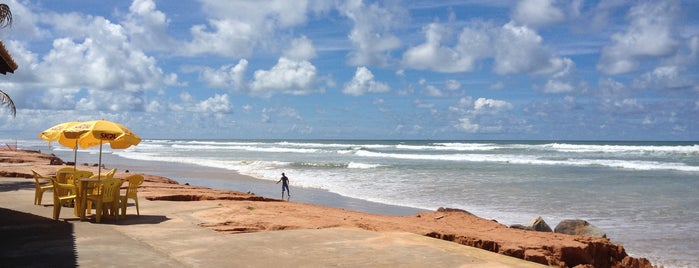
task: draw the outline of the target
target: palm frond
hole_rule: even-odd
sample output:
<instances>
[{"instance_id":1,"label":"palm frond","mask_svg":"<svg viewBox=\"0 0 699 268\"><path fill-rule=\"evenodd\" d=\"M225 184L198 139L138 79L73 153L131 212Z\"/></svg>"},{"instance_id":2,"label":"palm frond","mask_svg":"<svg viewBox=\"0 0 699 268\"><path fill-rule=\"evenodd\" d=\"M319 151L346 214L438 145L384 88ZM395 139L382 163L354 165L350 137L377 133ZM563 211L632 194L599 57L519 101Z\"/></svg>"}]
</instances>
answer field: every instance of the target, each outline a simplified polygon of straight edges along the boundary
<instances>
[{"instance_id":1,"label":"palm frond","mask_svg":"<svg viewBox=\"0 0 699 268\"><path fill-rule=\"evenodd\" d=\"M12 114L14 118L16 115L16 108L14 103L10 97L10 96L5 93L4 91L0 90L0 103L2 106L6 106L11 110L11 114Z\"/></svg>"},{"instance_id":2,"label":"palm frond","mask_svg":"<svg viewBox=\"0 0 699 268\"><path fill-rule=\"evenodd\" d=\"M4 28L11 25L13 21L12 13L11 12L10 7L6 4L0 4L0 28Z\"/></svg>"}]
</instances>

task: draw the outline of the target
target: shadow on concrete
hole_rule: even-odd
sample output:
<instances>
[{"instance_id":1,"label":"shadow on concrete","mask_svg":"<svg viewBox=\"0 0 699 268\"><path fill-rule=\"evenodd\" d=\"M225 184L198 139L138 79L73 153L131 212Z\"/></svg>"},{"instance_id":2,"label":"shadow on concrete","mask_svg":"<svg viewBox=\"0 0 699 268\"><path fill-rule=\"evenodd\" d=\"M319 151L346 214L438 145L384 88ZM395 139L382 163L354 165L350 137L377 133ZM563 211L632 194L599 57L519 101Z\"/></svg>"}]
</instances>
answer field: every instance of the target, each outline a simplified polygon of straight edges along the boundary
<instances>
[{"instance_id":1,"label":"shadow on concrete","mask_svg":"<svg viewBox=\"0 0 699 268\"><path fill-rule=\"evenodd\" d=\"M77 256L74 233L72 224L35 215L4 208L0 208L0 260L2 260L2 267L44 267L48 265L52 267L77 267Z\"/></svg>"},{"instance_id":2,"label":"shadow on concrete","mask_svg":"<svg viewBox=\"0 0 699 268\"><path fill-rule=\"evenodd\" d=\"M0 183L0 192L17 191L15 190L26 189L33 189L35 188L35 184L33 180L25 180L27 181L17 182L6 182ZM46 195L50 195L50 192L47 192Z\"/></svg>"}]
</instances>

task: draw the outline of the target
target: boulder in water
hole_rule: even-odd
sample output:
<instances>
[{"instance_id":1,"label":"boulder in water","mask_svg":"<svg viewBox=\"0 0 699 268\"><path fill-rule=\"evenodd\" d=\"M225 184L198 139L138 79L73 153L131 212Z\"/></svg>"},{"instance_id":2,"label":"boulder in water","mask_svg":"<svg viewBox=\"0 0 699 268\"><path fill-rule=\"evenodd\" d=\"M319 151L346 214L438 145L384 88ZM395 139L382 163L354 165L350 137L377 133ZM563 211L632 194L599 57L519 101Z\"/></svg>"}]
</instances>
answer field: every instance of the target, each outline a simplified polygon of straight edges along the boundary
<instances>
[{"instance_id":1,"label":"boulder in water","mask_svg":"<svg viewBox=\"0 0 699 268\"><path fill-rule=\"evenodd\" d=\"M554 232L572 235L582 235L586 236L607 238L606 233L599 228L595 226L584 220L576 219L574 220L564 220L559 223L555 228Z\"/></svg>"},{"instance_id":2,"label":"boulder in water","mask_svg":"<svg viewBox=\"0 0 699 268\"><path fill-rule=\"evenodd\" d=\"M540 217L538 217L523 225L519 224L511 225L510 228L535 231L544 232L553 232L553 231L548 224L544 221L542 217L538 216Z\"/></svg>"}]
</instances>

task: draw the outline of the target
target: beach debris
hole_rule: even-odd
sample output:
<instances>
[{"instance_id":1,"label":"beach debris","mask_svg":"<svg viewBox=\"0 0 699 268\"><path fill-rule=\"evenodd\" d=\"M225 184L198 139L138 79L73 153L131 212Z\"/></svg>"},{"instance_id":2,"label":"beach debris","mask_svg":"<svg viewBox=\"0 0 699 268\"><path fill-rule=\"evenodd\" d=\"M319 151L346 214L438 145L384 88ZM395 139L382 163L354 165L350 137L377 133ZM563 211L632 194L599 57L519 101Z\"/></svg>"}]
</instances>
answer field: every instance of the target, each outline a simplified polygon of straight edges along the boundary
<instances>
[{"instance_id":1,"label":"beach debris","mask_svg":"<svg viewBox=\"0 0 699 268\"><path fill-rule=\"evenodd\" d=\"M572 235L581 235L595 237L607 238L606 233L599 228L595 226L584 220L578 219L568 219L560 222L554 229L555 233L560 233Z\"/></svg>"},{"instance_id":2,"label":"beach debris","mask_svg":"<svg viewBox=\"0 0 699 268\"><path fill-rule=\"evenodd\" d=\"M441 215L436 217L435 216L435 220L437 220L441 219L445 217L445 215Z\"/></svg>"}]
</instances>

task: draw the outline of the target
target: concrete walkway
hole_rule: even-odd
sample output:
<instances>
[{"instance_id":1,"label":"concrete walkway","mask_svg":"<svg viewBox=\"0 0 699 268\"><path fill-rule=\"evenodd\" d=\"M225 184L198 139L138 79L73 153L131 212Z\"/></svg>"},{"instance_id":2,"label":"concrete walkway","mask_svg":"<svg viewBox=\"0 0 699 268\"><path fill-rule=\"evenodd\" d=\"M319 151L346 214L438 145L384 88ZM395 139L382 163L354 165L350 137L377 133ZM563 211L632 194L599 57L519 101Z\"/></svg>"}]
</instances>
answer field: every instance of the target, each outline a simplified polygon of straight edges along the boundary
<instances>
[{"instance_id":1,"label":"concrete walkway","mask_svg":"<svg viewBox=\"0 0 699 268\"><path fill-rule=\"evenodd\" d=\"M133 207L128 208L129 216L117 222L109 217L99 224L89 221L79 221L70 208L62 208L60 222L52 219L52 193L45 194L42 206L33 205L34 188L32 180L17 178L0 178L0 234L1 238L0 258L3 262L2 267L39 267L43 266L62 267L131 267L147 265L151 267L409 267L545 267L537 264L474 248L410 233L384 233L353 229L292 230L239 234L225 234L197 226L201 221L193 216L195 212L217 207L216 201L177 202L140 200L141 216L136 216Z\"/></svg>"}]
</instances>

